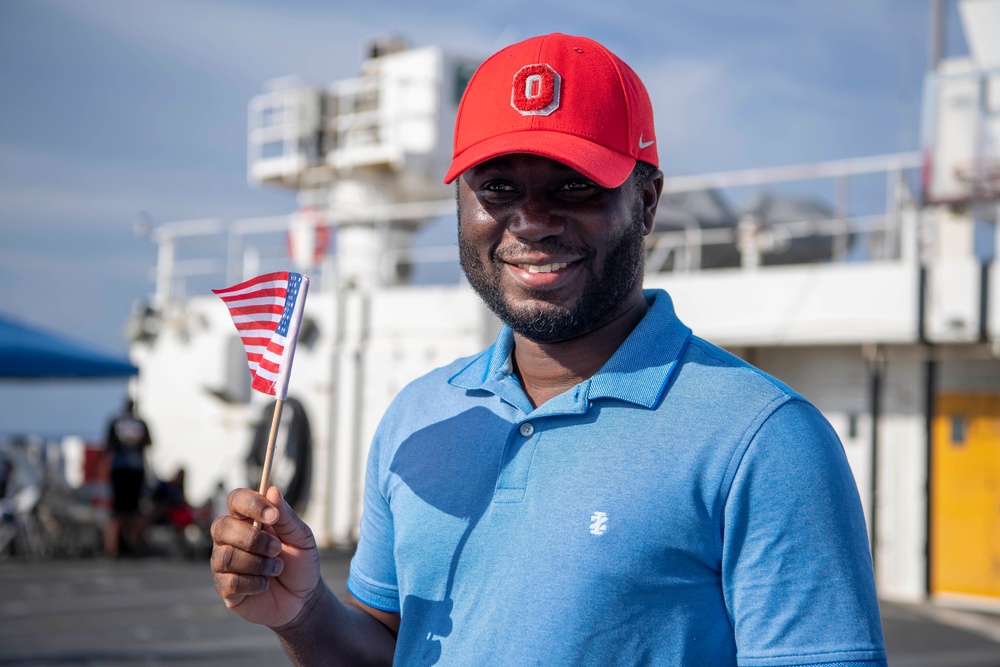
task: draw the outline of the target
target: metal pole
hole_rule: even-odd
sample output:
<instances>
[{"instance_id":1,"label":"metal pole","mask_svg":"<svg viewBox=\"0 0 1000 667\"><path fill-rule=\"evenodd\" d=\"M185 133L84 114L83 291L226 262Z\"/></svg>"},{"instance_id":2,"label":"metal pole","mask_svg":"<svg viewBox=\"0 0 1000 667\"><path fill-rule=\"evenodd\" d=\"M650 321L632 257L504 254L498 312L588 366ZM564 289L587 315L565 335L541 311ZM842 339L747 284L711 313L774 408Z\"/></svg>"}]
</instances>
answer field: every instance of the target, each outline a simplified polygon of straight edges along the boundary
<instances>
[{"instance_id":1,"label":"metal pole","mask_svg":"<svg viewBox=\"0 0 1000 667\"><path fill-rule=\"evenodd\" d=\"M935 71L939 62L944 57L946 45L946 13L947 5L946 0L933 0L931 5L929 51L929 71Z\"/></svg>"},{"instance_id":2,"label":"metal pole","mask_svg":"<svg viewBox=\"0 0 1000 667\"><path fill-rule=\"evenodd\" d=\"M925 528L926 538L924 551L925 559L925 575L924 582L925 594L928 598L933 594L934 537L933 512L935 484L933 447L934 443L933 432L935 409L935 397L938 371L937 364L933 357L934 353L933 347L927 347L928 358L924 361L924 382L925 386L924 407L924 424L926 483L925 487L926 499Z\"/></svg>"},{"instance_id":3,"label":"metal pole","mask_svg":"<svg viewBox=\"0 0 1000 667\"><path fill-rule=\"evenodd\" d=\"M883 378L885 363L884 353L874 344L870 349L870 353L868 361L869 373L869 404L871 424L870 481L870 520L871 528L870 545L873 568L877 568L878 563L879 525L878 515L880 507L879 498L879 435L882 412L881 406Z\"/></svg>"}]
</instances>

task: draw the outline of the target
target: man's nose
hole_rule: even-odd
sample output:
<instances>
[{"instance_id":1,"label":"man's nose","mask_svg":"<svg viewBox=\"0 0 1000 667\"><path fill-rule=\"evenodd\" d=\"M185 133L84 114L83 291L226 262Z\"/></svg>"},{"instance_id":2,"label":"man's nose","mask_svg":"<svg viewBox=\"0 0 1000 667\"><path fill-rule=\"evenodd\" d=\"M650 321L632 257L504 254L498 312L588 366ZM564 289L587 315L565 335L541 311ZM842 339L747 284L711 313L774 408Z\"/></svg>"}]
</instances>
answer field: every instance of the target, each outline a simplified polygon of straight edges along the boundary
<instances>
[{"instance_id":1,"label":"man's nose","mask_svg":"<svg viewBox=\"0 0 1000 667\"><path fill-rule=\"evenodd\" d=\"M527 242L535 242L551 236L558 236L564 232L566 225L565 219L561 213L541 198L528 198L521 202L511 213L508 229L511 234Z\"/></svg>"}]
</instances>

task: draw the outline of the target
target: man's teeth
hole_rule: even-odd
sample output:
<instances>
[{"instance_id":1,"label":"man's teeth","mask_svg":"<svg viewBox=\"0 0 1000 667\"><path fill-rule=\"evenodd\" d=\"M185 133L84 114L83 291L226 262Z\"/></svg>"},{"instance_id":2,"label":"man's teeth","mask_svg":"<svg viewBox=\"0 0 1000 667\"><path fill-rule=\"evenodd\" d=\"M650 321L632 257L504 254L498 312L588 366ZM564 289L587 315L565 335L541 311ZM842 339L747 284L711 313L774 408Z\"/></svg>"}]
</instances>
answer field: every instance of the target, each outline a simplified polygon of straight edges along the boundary
<instances>
[{"instance_id":1,"label":"man's teeth","mask_svg":"<svg viewBox=\"0 0 1000 667\"><path fill-rule=\"evenodd\" d=\"M518 264L518 267L531 273L548 273L560 270L568 265L568 263L551 263L553 264L540 265L522 264Z\"/></svg>"}]
</instances>

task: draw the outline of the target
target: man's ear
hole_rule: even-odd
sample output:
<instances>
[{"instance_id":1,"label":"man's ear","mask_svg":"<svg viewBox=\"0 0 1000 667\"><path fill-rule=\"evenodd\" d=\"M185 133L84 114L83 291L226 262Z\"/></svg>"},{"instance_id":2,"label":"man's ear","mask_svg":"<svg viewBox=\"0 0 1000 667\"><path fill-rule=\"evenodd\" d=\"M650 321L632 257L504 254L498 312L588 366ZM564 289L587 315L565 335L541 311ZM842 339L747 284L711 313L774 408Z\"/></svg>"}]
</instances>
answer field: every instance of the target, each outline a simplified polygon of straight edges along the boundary
<instances>
[{"instance_id":1,"label":"man's ear","mask_svg":"<svg viewBox=\"0 0 1000 667\"><path fill-rule=\"evenodd\" d=\"M652 231L654 227L656 213L664 182L664 175L661 170L656 169L649 177L646 181L642 190L644 223L644 235L649 235Z\"/></svg>"}]
</instances>

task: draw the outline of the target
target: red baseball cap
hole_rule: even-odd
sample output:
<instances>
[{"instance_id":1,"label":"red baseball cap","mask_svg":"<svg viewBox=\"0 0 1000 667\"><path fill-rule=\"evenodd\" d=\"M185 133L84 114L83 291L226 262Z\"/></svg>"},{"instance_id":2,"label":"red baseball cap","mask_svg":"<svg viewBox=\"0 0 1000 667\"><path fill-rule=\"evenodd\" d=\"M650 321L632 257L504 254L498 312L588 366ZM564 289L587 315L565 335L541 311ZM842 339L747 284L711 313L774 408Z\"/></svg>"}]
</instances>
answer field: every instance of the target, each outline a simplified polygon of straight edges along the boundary
<instances>
[{"instance_id":1,"label":"red baseball cap","mask_svg":"<svg viewBox=\"0 0 1000 667\"><path fill-rule=\"evenodd\" d=\"M505 48L486 60L471 78L459 106L455 129L453 160L443 182L451 183L464 171L494 157L514 153L528 153L548 157L567 165L604 187L618 187L629 177L637 159L658 166L652 106L643 83L628 65L602 45L588 38L555 33L534 37Z\"/></svg>"}]
</instances>

